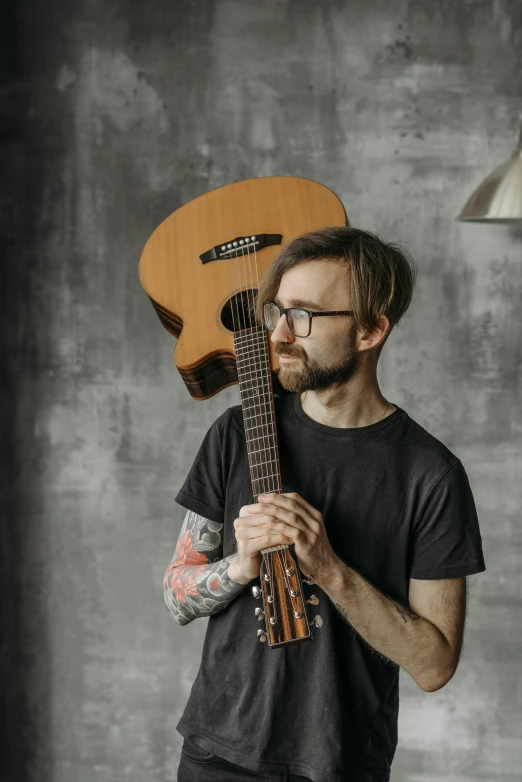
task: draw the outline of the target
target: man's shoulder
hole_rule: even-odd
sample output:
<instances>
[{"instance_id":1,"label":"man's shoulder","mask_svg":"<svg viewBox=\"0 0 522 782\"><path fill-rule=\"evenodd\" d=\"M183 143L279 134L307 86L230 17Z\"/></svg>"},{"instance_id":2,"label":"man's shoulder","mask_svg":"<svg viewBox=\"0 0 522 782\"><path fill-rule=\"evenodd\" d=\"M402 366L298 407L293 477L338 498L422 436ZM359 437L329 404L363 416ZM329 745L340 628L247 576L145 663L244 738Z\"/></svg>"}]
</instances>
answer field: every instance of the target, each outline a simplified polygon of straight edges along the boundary
<instances>
[{"instance_id":1,"label":"man's shoulder","mask_svg":"<svg viewBox=\"0 0 522 782\"><path fill-rule=\"evenodd\" d=\"M409 455L415 467L422 471L427 471L432 474L437 472L441 476L447 471L461 463L458 457L444 442L429 431L422 425L408 414L406 414L401 440L401 444Z\"/></svg>"}]
</instances>

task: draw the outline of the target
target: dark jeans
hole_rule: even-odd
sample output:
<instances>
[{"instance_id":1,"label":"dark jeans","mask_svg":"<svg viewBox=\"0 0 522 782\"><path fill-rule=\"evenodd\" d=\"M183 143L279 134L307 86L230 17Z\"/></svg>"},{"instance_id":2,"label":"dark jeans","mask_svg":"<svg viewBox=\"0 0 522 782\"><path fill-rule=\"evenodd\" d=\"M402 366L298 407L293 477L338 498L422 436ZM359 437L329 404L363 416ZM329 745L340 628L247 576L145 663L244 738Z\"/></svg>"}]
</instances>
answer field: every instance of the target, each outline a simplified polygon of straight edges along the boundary
<instances>
[{"instance_id":1,"label":"dark jeans","mask_svg":"<svg viewBox=\"0 0 522 782\"><path fill-rule=\"evenodd\" d=\"M179 782L243 782L247 780L256 780L266 782L312 782L306 777L290 774L264 774L251 771L227 761L202 749L195 742L184 740L182 748L177 780Z\"/></svg>"}]
</instances>

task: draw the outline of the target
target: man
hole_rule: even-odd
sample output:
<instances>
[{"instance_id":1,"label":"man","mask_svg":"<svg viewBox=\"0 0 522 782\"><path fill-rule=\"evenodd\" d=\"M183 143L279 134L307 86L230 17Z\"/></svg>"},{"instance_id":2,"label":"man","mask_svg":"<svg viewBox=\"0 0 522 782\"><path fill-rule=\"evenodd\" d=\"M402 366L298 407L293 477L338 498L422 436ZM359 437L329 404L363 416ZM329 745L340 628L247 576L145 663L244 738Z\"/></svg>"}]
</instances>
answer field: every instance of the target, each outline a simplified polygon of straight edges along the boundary
<instances>
[{"instance_id":1,"label":"man","mask_svg":"<svg viewBox=\"0 0 522 782\"><path fill-rule=\"evenodd\" d=\"M377 361L385 341L410 304L415 282L415 265L400 248L362 230L345 227L324 229L297 238L284 247L267 271L259 288L256 312L270 331L280 363L279 382L286 391L275 400L283 491L253 500L240 404L230 408L210 427L176 501L188 509L176 548L164 580L164 601L178 625L210 615L200 668L178 729L185 738L177 780L312 780L316 782L387 782L397 742L399 668L403 668L425 693L438 690L450 680L457 668L463 639L466 602L466 576L485 570L478 519L466 472L458 457L381 393L377 379ZM313 630L313 638L272 649L257 639L256 599L246 585L259 585L260 550L282 543L293 546L300 568L314 585L302 584L306 599L317 596L323 627Z\"/></svg>"}]
</instances>

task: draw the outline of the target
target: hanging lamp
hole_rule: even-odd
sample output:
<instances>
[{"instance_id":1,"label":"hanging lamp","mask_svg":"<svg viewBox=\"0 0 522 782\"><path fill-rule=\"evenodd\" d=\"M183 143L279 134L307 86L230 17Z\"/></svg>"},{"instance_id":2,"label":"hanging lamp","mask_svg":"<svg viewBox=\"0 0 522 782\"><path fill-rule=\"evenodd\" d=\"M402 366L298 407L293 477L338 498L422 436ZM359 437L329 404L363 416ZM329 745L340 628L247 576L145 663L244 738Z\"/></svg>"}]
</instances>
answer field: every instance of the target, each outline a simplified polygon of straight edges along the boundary
<instances>
[{"instance_id":1,"label":"hanging lamp","mask_svg":"<svg viewBox=\"0 0 522 782\"><path fill-rule=\"evenodd\" d=\"M457 219L463 221L490 222L510 222L514 220L522 220L522 130L521 130L517 147L515 151L507 161L493 171L476 189L468 200Z\"/></svg>"}]
</instances>

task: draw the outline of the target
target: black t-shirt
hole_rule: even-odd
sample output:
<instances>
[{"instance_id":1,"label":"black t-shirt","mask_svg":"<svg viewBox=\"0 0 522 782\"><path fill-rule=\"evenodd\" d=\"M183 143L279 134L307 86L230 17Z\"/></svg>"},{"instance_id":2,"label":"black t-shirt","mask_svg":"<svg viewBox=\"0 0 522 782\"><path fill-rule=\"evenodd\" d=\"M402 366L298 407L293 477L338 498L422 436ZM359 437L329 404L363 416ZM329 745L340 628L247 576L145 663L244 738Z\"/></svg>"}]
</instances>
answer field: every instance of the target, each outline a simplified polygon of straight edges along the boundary
<instances>
[{"instance_id":1,"label":"black t-shirt","mask_svg":"<svg viewBox=\"0 0 522 782\"><path fill-rule=\"evenodd\" d=\"M185 737L194 740L205 750L253 771L276 774L291 773L311 778L315 782L387 782L396 747L399 699L399 666L374 651L343 619L326 594L316 585L302 585L306 598L315 593L320 601L309 618L319 613L324 623L320 629L312 628L313 639L272 648L258 640L257 631L261 624L253 614L259 603L252 595L251 586L260 582L256 578L222 611L209 617L201 664L183 715L176 729ZM310 419L301 408L299 393L274 398L283 492L297 492L323 515L328 538L339 557L390 598L408 606L409 579L437 579L471 575L486 570L474 500L463 464L449 449L399 408L380 422L357 428L332 428ZM179 504L214 521L223 523L223 557L235 552L234 522L242 505L253 504L241 404L227 409L210 427L181 490L175 498Z\"/></svg>"}]
</instances>

